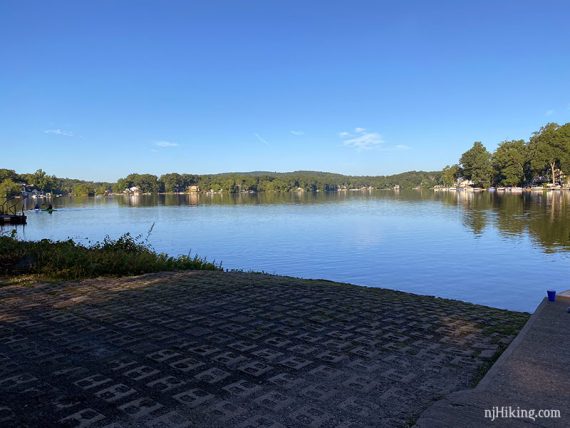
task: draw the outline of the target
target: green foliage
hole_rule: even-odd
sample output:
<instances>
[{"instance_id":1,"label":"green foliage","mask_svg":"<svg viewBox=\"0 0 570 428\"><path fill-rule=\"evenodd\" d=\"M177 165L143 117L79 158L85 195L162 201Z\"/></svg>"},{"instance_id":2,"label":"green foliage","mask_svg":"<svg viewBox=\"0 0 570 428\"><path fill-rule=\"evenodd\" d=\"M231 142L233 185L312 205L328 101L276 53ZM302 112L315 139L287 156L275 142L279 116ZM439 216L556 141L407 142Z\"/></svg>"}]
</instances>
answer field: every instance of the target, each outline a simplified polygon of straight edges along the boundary
<instances>
[{"instance_id":1,"label":"green foliage","mask_svg":"<svg viewBox=\"0 0 570 428\"><path fill-rule=\"evenodd\" d=\"M191 181L184 181L186 189L189 185L198 185L202 191L220 191L232 193L245 192L286 192L301 189L305 191L335 191L339 188L356 189L371 186L378 189L391 188L397 184L403 188L430 187L437 183L440 173L434 172L413 171L390 176L348 176L325 172L303 171L296 171L287 173L256 172L246 173L227 173L210 175L192 176ZM173 187L169 183L174 174L166 174L159 179L165 184L164 188L167 192ZM183 179L188 176L182 175ZM168 176L168 180L164 179Z\"/></svg>"},{"instance_id":2,"label":"green foliage","mask_svg":"<svg viewBox=\"0 0 570 428\"><path fill-rule=\"evenodd\" d=\"M17 181L21 179L20 178L18 174L13 170L5 169L0 168L0 182L2 182L5 180L9 179L13 181Z\"/></svg>"},{"instance_id":3,"label":"green foliage","mask_svg":"<svg viewBox=\"0 0 570 428\"><path fill-rule=\"evenodd\" d=\"M458 165L455 164L450 166L448 165L442 170L441 179L442 183L446 186L451 186L455 183L457 178L458 178L460 173L460 169Z\"/></svg>"},{"instance_id":4,"label":"green foliage","mask_svg":"<svg viewBox=\"0 0 570 428\"><path fill-rule=\"evenodd\" d=\"M26 274L37 275L43 278L62 280L88 278L102 276L115 276L134 275L153 272L179 270L222 270L221 265L209 262L196 256L184 256L172 257L162 253L157 253L146 242L126 234L115 240L107 238L102 242L89 246L85 246L71 240L61 241L42 240L38 241L21 241L12 236L0 236L0 275L6 275L13 276Z\"/></svg>"},{"instance_id":5,"label":"green foliage","mask_svg":"<svg viewBox=\"0 0 570 428\"><path fill-rule=\"evenodd\" d=\"M85 183L80 183L82 184L77 184L73 186L72 195L75 196L92 196L96 193L93 187Z\"/></svg>"},{"instance_id":6,"label":"green foliage","mask_svg":"<svg viewBox=\"0 0 570 428\"><path fill-rule=\"evenodd\" d=\"M542 174L550 176L550 179L554 184L557 180L557 170L570 167L570 123L561 127L555 123L548 123L537 132L534 133L530 140L529 149L532 169L537 174L542 175Z\"/></svg>"},{"instance_id":7,"label":"green foliage","mask_svg":"<svg viewBox=\"0 0 570 428\"><path fill-rule=\"evenodd\" d=\"M126 189L135 186L139 187L142 192L156 193L157 191L174 192L186 192L189 186L198 185L202 191L207 191L236 193L240 192L289 191L300 189L307 191L335 191L339 188L359 188L371 186L375 188L391 188L395 185L399 185L403 188L412 188L420 186L431 187L439 180L439 172L412 171L391 176L348 176L324 172L302 171L287 173L254 172L248 173L227 173L207 175L196 175L172 173L164 174L157 180L155 176L144 174L131 174L124 178L119 179L113 188L115 192L121 192Z\"/></svg>"},{"instance_id":8,"label":"green foliage","mask_svg":"<svg viewBox=\"0 0 570 428\"><path fill-rule=\"evenodd\" d=\"M157 175L147 174L141 174L133 173L124 178L119 179L113 189L116 192L121 192L127 189L134 187L138 187L142 193L156 193L160 190L160 186Z\"/></svg>"},{"instance_id":9,"label":"green foliage","mask_svg":"<svg viewBox=\"0 0 570 428\"><path fill-rule=\"evenodd\" d=\"M481 142L475 142L472 148L463 154L460 159L460 163L463 175L466 179L472 180L475 186L488 187L492 181L493 175L493 170L491 162L491 155Z\"/></svg>"},{"instance_id":10,"label":"green foliage","mask_svg":"<svg viewBox=\"0 0 570 428\"><path fill-rule=\"evenodd\" d=\"M100 185L99 185L95 188L94 193L97 195L104 195L110 192L111 190L111 186L102 184Z\"/></svg>"},{"instance_id":11,"label":"green foliage","mask_svg":"<svg viewBox=\"0 0 570 428\"><path fill-rule=\"evenodd\" d=\"M489 154L483 145L479 142L474 143L473 147L462 155L460 162L462 169L459 174L466 179L470 179L478 186L486 187L492 183L497 185L512 186L521 186L526 184L543 183L548 180L554 184L568 182L566 176L570 175L570 123L560 126L555 123L548 123L532 135L528 143L523 140L503 141L493 155ZM450 171L445 171L447 180L449 179Z\"/></svg>"},{"instance_id":12,"label":"green foliage","mask_svg":"<svg viewBox=\"0 0 570 428\"><path fill-rule=\"evenodd\" d=\"M9 198L17 195L21 193L21 186L15 183L12 179L8 178L0 182L0 200L3 200L5 198Z\"/></svg>"},{"instance_id":13,"label":"green foliage","mask_svg":"<svg viewBox=\"0 0 570 428\"><path fill-rule=\"evenodd\" d=\"M159 180L159 186L162 191L170 193L186 192L189 186L196 185L198 180L197 181L197 176L189 174L168 173L161 176Z\"/></svg>"},{"instance_id":14,"label":"green foliage","mask_svg":"<svg viewBox=\"0 0 570 428\"><path fill-rule=\"evenodd\" d=\"M49 192L57 194L76 194L75 188L82 189L79 185L88 186L90 190L88 193L93 194L95 188L102 186L110 190L112 184L108 183L93 182L74 179L60 178L48 175L47 173L40 169L33 173L29 173L17 174L14 170L4 169L0 169L0 187L5 180L9 179L18 184L25 184L29 189L33 189L45 192ZM82 190L80 194L86 194ZM22 190L20 186L18 191Z\"/></svg>"},{"instance_id":15,"label":"green foliage","mask_svg":"<svg viewBox=\"0 0 570 428\"><path fill-rule=\"evenodd\" d=\"M24 177L26 182L41 191L47 192L51 192L57 188L57 178L54 176L49 176L46 172L39 168L35 173L31 174L25 174Z\"/></svg>"},{"instance_id":16,"label":"green foliage","mask_svg":"<svg viewBox=\"0 0 570 428\"><path fill-rule=\"evenodd\" d=\"M186 192L190 186L196 185L203 191L234 193L245 192L287 192L301 189L305 191L335 191L339 189L358 189L363 188L390 189L397 185L404 189L422 187L429 188L441 183L450 186L460 177L472 180L476 186L488 187L492 184L508 186L514 186L549 180L554 183L563 181L565 172L570 177L570 123L561 126L550 122L533 135L528 143L520 140L502 142L492 156L481 142L475 142L472 148L463 154L458 165L447 166L440 172L411 171L389 176L349 176L325 172L299 171L284 173L258 171L254 172L196 175L190 174L170 173L160 176L134 173L120 179L114 184L78 180L49 176L41 169L32 174L20 174L8 169L0 169L0 183L6 179L27 184L40 190L66 194L85 194L88 186L88 194L103 194L110 189L117 193L136 186L143 193L153 193L164 192L171 193Z\"/></svg>"},{"instance_id":17,"label":"green foliage","mask_svg":"<svg viewBox=\"0 0 570 428\"><path fill-rule=\"evenodd\" d=\"M495 171L495 182L500 185L507 186L519 186L523 184L525 180L525 167L528 157L526 144L524 140L515 140L511 141L505 141L500 144L493 155L492 160Z\"/></svg>"}]
</instances>

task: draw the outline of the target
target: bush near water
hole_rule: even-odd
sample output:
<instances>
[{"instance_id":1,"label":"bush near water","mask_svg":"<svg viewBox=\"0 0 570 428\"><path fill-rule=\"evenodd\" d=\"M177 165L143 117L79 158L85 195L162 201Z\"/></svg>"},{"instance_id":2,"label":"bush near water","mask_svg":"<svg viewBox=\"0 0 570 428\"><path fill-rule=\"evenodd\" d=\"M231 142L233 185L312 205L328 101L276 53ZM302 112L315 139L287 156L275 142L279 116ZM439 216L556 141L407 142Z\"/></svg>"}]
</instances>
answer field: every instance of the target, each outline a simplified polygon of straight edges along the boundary
<instances>
[{"instance_id":1,"label":"bush near water","mask_svg":"<svg viewBox=\"0 0 570 428\"><path fill-rule=\"evenodd\" d=\"M196 256L184 255L173 257L163 253L158 253L146 242L127 233L115 240L108 237L101 242L88 245L83 245L72 240L54 241L46 239L38 241L25 241L18 239L14 236L0 236L0 275L11 277L23 275L36 275L44 279L63 280L87 278L102 276L118 276L135 275L153 272L181 270L222 270L221 264L217 264Z\"/></svg>"}]
</instances>

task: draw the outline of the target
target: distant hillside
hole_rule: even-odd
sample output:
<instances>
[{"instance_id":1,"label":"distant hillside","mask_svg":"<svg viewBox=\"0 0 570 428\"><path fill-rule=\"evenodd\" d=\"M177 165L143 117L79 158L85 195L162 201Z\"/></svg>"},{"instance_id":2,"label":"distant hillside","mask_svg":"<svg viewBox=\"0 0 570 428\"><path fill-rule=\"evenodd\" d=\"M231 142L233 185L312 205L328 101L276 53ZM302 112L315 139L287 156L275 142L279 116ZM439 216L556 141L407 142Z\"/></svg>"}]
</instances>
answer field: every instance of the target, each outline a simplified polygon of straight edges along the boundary
<instances>
[{"instance_id":1,"label":"distant hillside","mask_svg":"<svg viewBox=\"0 0 570 428\"><path fill-rule=\"evenodd\" d=\"M120 179L115 183L97 182L51 176L41 170L31 173L18 174L14 170L0 169L0 197L19 194L24 184L28 190L32 189L59 194L86 195L103 194L110 191L122 192L126 189L137 187L142 192L156 193L161 192L186 192L189 186L196 186L202 191L229 192L233 193L241 192L286 191L302 189L306 191L335 191L339 189L358 189L364 187L372 187L376 189L392 188L398 184L402 189L420 187L432 187L441 182L441 172L410 171L395 175L375 176L351 176L328 172L311 171L275 172L264 171L242 172L233 172L203 175L171 173L160 176L134 173Z\"/></svg>"},{"instance_id":2,"label":"distant hillside","mask_svg":"<svg viewBox=\"0 0 570 428\"><path fill-rule=\"evenodd\" d=\"M398 184L401 188L432 187L441 181L441 172L410 171L395 175L377 176L350 176L327 172L310 171L274 172L257 171L255 172L234 172L200 175L172 173L165 174L159 177L149 174L131 174L124 178L118 180L113 187L114 191L119 192L129 188L137 187L140 191L153 193L160 192L182 192L187 190L189 186L197 186L200 191L251 192L276 191L289 191L301 189L308 191L335 191L339 189L352 189L366 187L372 187L376 189L392 188Z\"/></svg>"}]
</instances>

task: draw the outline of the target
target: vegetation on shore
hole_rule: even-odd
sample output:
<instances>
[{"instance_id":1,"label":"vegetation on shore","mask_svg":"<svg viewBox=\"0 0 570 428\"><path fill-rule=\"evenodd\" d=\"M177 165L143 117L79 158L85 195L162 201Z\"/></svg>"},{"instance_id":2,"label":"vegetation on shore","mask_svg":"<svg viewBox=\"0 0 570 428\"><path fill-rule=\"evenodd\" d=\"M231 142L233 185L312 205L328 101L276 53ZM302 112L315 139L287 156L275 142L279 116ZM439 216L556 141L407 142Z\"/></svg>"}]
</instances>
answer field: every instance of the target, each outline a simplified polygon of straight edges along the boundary
<instances>
[{"instance_id":1,"label":"vegetation on shore","mask_svg":"<svg viewBox=\"0 0 570 428\"><path fill-rule=\"evenodd\" d=\"M107 237L103 242L87 245L83 245L72 240L58 241L45 240L35 241L25 241L17 239L14 234L10 236L0 236L0 276L11 278L27 276L42 280L72 280L105 276L122 276L135 275L153 272L183 270L222 270L221 264L217 264L196 256L183 256L173 257L163 253L157 253L148 243L127 233L115 240Z\"/></svg>"},{"instance_id":2,"label":"vegetation on shore","mask_svg":"<svg viewBox=\"0 0 570 428\"><path fill-rule=\"evenodd\" d=\"M442 185L453 186L458 178L472 181L475 186L485 188L492 185L499 186L520 186L541 184L547 182L554 184L562 184L567 182L565 175L570 169L570 122L561 126L555 123L548 123L532 135L529 141L520 140L502 141L494 153L490 153L481 142L475 142L471 149L462 154L458 164L444 167L441 175Z\"/></svg>"},{"instance_id":3,"label":"vegetation on shore","mask_svg":"<svg viewBox=\"0 0 570 428\"><path fill-rule=\"evenodd\" d=\"M50 176L40 169L34 173L20 174L8 169L0 169L0 198L20 194L23 186L43 192L80 196L102 194L110 192L121 193L127 189L134 188L143 193L169 193L186 192L190 190L235 193L244 192L331 191L366 188L385 189L397 186L404 189L421 187L428 188L438 185L453 186L459 178L472 181L474 186L485 188L491 186L521 186L549 182L554 184L566 182L564 171L570 171L570 122L561 126L555 123L548 123L532 135L528 141L520 140L502 141L494 153L490 153L481 142L475 142L472 147L461 156L458 164L447 166L441 171L411 171L393 175L373 176L351 176L326 172L300 171L282 173L270 172L225 173L204 175L171 173L160 175L134 173L119 179L116 183L94 182Z\"/></svg>"},{"instance_id":4,"label":"vegetation on shore","mask_svg":"<svg viewBox=\"0 0 570 428\"><path fill-rule=\"evenodd\" d=\"M100 183L58 178L54 176L48 176L44 171L39 170L32 174L17 174L14 170L0 169L0 198L20 194L23 184L38 191L77 196L90 196L112 192L119 193L136 186L141 193L170 193L187 192L191 185L203 191L225 192L229 193L274 191L283 192L298 190L309 191L335 191L340 188L353 188L372 187L380 189L398 185L403 188L432 187L440 181L440 172L413 171L387 176L349 176L325 172L301 171L283 173L267 172L224 173L203 175L170 173L161 176L134 173L120 179L115 183Z\"/></svg>"},{"instance_id":5,"label":"vegetation on shore","mask_svg":"<svg viewBox=\"0 0 570 428\"><path fill-rule=\"evenodd\" d=\"M33 173L24 173L20 174L13 170L0 168L0 199L19 195L25 189L34 189L41 192L81 196L86 195L103 194L112 188L112 183L87 181L75 179L63 178L59 178L53 175L48 175L44 170L40 169Z\"/></svg>"},{"instance_id":6,"label":"vegetation on shore","mask_svg":"<svg viewBox=\"0 0 570 428\"><path fill-rule=\"evenodd\" d=\"M389 176L350 176L332 173L311 171L296 171L287 173L267 172L227 173L203 175L182 174L174 173L165 174L159 177L148 174L131 174L124 178L119 179L113 187L114 192L121 192L127 188L138 187L142 193L173 192L185 192L191 186L195 186L202 191L237 193L242 192L261 192L270 191L283 192L299 190L308 191L336 191L340 189L359 189L365 187L372 187L377 189L390 188L399 184L402 188L425 187L431 187L438 183L440 172L412 171Z\"/></svg>"}]
</instances>

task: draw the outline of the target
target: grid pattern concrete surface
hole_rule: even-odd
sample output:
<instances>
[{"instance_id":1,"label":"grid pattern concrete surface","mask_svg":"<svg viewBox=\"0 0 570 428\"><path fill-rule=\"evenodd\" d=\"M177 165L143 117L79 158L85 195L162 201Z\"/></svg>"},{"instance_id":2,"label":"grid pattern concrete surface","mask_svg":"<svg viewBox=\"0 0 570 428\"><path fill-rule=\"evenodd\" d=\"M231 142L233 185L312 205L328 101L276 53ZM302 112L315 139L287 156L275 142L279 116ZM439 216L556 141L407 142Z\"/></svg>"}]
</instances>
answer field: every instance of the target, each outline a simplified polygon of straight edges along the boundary
<instances>
[{"instance_id":1,"label":"grid pattern concrete surface","mask_svg":"<svg viewBox=\"0 0 570 428\"><path fill-rule=\"evenodd\" d=\"M408 426L434 401L451 392L467 388L472 380L514 337L527 315L442 299L336 283L240 272L185 272L26 286L7 286L0 288L0 426L141 427L313 427Z\"/></svg>"}]
</instances>

